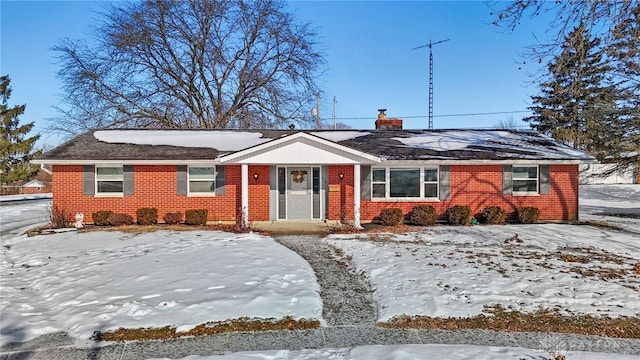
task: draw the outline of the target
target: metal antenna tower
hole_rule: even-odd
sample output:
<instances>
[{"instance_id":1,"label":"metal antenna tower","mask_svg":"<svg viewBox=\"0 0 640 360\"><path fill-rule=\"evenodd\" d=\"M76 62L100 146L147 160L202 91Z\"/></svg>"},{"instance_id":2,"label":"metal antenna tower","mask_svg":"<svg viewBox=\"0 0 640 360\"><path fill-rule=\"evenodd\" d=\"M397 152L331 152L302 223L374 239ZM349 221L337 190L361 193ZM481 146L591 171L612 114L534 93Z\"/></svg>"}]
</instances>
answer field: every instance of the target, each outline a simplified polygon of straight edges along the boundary
<instances>
[{"instance_id":1,"label":"metal antenna tower","mask_svg":"<svg viewBox=\"0 0 640 360\"><path fill-rule=\"evenodd\" d=\"M428 129L431 130L433 129L433 56L432 49L433 45L439 44L450 40L451 39L447 39L439 41L432 43L430 39L429 43L412 49L412 50L416 50L421 48L428 47L429 49L429 97Z\"/></svg>"}]
</instances>

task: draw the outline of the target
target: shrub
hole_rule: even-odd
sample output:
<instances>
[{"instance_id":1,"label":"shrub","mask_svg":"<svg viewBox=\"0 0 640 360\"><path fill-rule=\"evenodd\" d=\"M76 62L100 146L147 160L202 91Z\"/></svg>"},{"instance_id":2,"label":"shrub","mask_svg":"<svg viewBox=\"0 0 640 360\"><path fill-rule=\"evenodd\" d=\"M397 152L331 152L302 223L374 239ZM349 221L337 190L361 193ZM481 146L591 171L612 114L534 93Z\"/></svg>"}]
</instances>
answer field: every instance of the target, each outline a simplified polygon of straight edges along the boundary
<instances>
[{"instance_id":1,"label":"shrub","mask_svg":"<svg viewBox=\"0 0 640 360\"><path fill-rule=\"evenodd\" d=\"M157 224L158 212L157 208L141 208L136 210L136 214L137 224L142 225L148 225Z\"/></svg>"},{"instance_id":2,"label":"shrub","mask_svg":"<svg viewBox=\"0 0 640 360\"><path fill-rule=\"evenodd\" d=\"M422 226L434 225L437 221L437 216L436 211L434 207L429 205L418 205L413 208L411 212L410 219L411 223Z\"/></svg>"},{"instance_id":3,"label":"shrub","mask_svg":"<svg viewBox=\"0 0 640 360\"><path fill-rule=\"evenodd\" d=\"M469 225L472 217L471 210L469 206L456 205L450 208L445 211L445 217L448 223L452 225Z\"/></svg>"},{"instance_id":4,"label":"shrub","mask_svg":"<svg viewBox=\"0 0 640 360\"><path fill-rule=\"evenodd\" d=\"M529 224L536 223L538 219L540 212L537 207L521 207L516 209L516 214L519 221L524 224Z\"/></svg>"},{"instance_id":5,"label":"shrub","mask_svg":"<svg viewBox=\"0 0 640 360\"><path fill-rule=\"evenodd\" d=\"M383 209L379 215L382 225L387 226L395 226L399 225L403 223L404 217L401 209L397 208L389 208L387 209Z\"/></svg>"},{"instance_id":6,"label":"shrub","mask_svg":"<svg viewBox=\"0 0 640 360\"><path fill-rule=\"evenodd\" d=\"M167 224L180 224L182 221L182 213L180 212L168 212L170 213L166 213L163 217L164 222Z\"/></svg>"},{"instance_id":7,"label":"shrub","mask_svg":"<svg viewBox=\"0 0 640 360\"><path fill-rule=\"evenodd\" d=\"M481 222L488 224L505 224L507 214L506 210L503 209L499 206L489 206L484 208L479 217Z\"/></svg>"},{"instance_id":8,"label":"shrub","mask_svg":"<svg viewBox=\"0 0 640 360\"><path fill-rule=\"evenodd\" d=\"M110 225L109 221L109 217L113 214L113 212L108 210L102 210L104 211L99 211L92 214L93 221L95 225L100 226L106 226Z\"/></svg>"},{"instance_id":9,"label":"shrub","mask_svg":"<svg viewBox=\"0 0 640 360\"><path fill-rule=\"evenodd\" d=\"M54 206L51 212L51 227L57 229L64 228L68 226L70 222L70 214L64 209Z\"/></svg>"},{"instance_id":10,"label":"shrub","mask_svg":"<svg viewBox=\"0 0 640 360\"><path fill-rule=\"evenodd\" d=\"M207 221L208 211L209 210L203 209L198 209L194 210L189 210L185 211L185 224L190 225L205 225Z\"/></svg>"},{"instance_id":11,"label":"shrub","mask_svg":"<svg viewBox=\"0 0 640 360\"><path fill-rule=\"evenodd\" d=\"M133 218L131 215L122 213L113 213L109 216L108 220L109 224L113 226L118 226L129 225L133 224Z\"/></svg>"}]
</instances>

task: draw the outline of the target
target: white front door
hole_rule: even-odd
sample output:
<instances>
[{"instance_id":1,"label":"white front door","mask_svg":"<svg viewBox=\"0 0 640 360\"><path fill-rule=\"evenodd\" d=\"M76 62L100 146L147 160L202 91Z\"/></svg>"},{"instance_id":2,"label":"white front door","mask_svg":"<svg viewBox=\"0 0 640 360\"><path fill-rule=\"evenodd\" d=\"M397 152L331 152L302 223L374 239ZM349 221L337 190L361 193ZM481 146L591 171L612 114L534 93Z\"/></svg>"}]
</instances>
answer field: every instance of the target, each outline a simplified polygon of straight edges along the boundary
<instances>
[{"instance_id":1,"label":"white front door","mask_svg":"<svg viewBox=\"0 0 640 360\"><path fill-rule=\"evenodd\" d=\"M311 173L311 168L307 167L289 167L287 170L287 219L311 219L312 192Z\"/></svg>"},{"instance_id":2,"label":"white front door","mask_svg":"<svg viewBox=\"0 0 640 360\"><path fill-rule=\"evenodd\" d=\"M278 168L277 174L278 192L278 219L302 220L321 219L320 172L320 167L300 166L298 167L286 167Z\"/></svg>"}]
</instances>

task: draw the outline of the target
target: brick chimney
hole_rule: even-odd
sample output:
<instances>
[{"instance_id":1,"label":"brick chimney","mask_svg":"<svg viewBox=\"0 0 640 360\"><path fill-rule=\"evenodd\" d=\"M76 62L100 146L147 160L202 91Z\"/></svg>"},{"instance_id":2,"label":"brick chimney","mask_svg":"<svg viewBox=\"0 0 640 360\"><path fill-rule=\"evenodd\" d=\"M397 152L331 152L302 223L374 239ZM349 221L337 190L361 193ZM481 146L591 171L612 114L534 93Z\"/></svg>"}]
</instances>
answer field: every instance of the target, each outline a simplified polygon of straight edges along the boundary
<instances>
[{"instance_id":1,"label":"brick chimney","mask_svg":"<svg viewBox=\"0 0 640 360\"><path fill-rule=\"evenodd\" d=\"M401 130L403 121L402 119L392 118L387 118L385 113L387 109L378 109L379 112L378 117L375 123L375 129L392 130Z\"/></svg>"}]
</instances>

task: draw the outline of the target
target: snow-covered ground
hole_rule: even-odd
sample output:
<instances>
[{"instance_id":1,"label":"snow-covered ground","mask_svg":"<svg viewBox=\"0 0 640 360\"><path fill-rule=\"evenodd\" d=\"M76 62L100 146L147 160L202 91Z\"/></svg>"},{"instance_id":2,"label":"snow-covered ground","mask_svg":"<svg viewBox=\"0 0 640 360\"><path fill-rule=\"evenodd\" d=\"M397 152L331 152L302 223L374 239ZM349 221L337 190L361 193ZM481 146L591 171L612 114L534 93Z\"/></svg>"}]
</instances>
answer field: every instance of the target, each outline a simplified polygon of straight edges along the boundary
<instances>
[{"instance_id":1,"label":"snow-covered ground","mask_svg":"<svg viewBox=\"0 0 640 360\"><path fill-rule=\"evenodd\" d=\"M243 317L278 318L284 317L321 319L322 302L318 294L319 288L311 268L302 258L269 238L253 234L235 234L207 231L188 231L182 232L158 231L136 235L119 232L62 233L28 238L23 236L2 242L0 263L2 296L0 300L0 342L25 341L46 333L66 331L73 337L86 340L96 331L114 330L120 327L127 328L177 326L179 331L207 322Z\"/></svg>"},{"instance_id":2,"label":"snow-covered ground","mask_svg":"<svg viewBox=\"0 0 640 360\"><path fill-rule=\"evenodd\" d=\"M387 321L395 316L406 314L441 317L456 316L473 316L481 313L485 305L499 304L528 312L542 308L557 309L567 313L580 313L640 316L640 274L634 273L633 266L640 261L640 242L637 235L579 225L546 224L542 225L519 225L427 228L425 231L400 235L383 234L361 239L351 235L332 235L327 240L353 259L358 272L364 272L371 282L378 307L378 321Z\"/></svg>"},{"instance_id":3,"label":"snow-covered ground","mask_svg":"<svg viewBox=\"0 0 640 360\"><path fill-rule=\"evenodd\" d=\"M631 266L640 261L640 218L607 216L601 214L640 214L640 185L581 185L581 220L607 221L625 229L621 231L582 225L530 225L455 227L440 227L410 234L384 234L371 236L333 235L326 240L342 249L345 256L352 256L358 271L363 271L371 279L379 309L379 320L384 321L396 315L464 316L481 313L483 305L498 303L525 311L554 307L568 313L580 313L640 316L640 274L634 274ZM549 359L560 353L568 359L597 360L619 359L626 360L637 359L638 355L629 355L564 351L561 346L550 345L544 349L458 345L420 345L360 346L351 348L292 351L286 350L237 353L219 356L190 356L181 360L240 360L257 359L280 360L327 360L340 359L363 360L445 359L454 360L480 360ZM621 278L607 278L609 268L625 273ZM596 272L594 276L583 276L577 272L589 274L589 270Z\"/></svg>"},{"instance_id":4,"label":"snow-covered ground","mask_svg":"<svg viewBox=\"0 0 640 360\"><path fill-rule=\"evenodd\" d=\"M4 199L0 203L0 237L10 239L20 235L38 225L45 225L50 221L49 218L51 204L51 200L26 201L17 196L11 196L13 200L6 200L7 196L0 196ZM11 201L24 200L17 203L8 205Z\"/></svg>"},{"instance_id":5,"label":"snow-covered ground","mask_svg":"<svg viewBox=\"0 0 640 360\"><path fill-rule=\"evenodd\" d=\"M276 351L245 352L216 356L191 356L180 359L183 360L313 360L335 360L339 359L360 360L403 360L426 359L467 360L503 360L534 359L545 360L551 358L551 353L546 350L538 350L514 347L497 347L462 345L372 345L338 349L320 349L293 351L286 350ZM584 360L637 360L639 356L631 355L566 351L559 351L558 354L562 354L569 360L577 359Z\"/></svg>"},{"instance_id":6,"label":"snow-covered ground","mask_svg":"<svg viewBox=\"0 0 640 360\"><path fill-rule=\"evenodd\" d=\"M28 238L18 232L30 219L36 223L45 220L47 203L26 203L22 205L0 206L0 218L3 234L0 240L0 343L29 340L41 334L64 331L85 342L93 332L126 327L159 327L171 325L184 329L206 322L241 317L268 317L321 318L322 304L313 272L304 260L266 236L199 231L181 232L160 231L135 235L119 232L62 233ZM528 311L542 307L559 309L564 312L640 316L640 275L632 273L632 266L640 261L640 218L640 185L590 185L580 187L581 220L605 221L620 227L623 231L602 227L557 224L455 227L439 226L408 234L377 234L367 241L364 235L334 235L324 240L343 249L343 256L352 256L357 268L368 276L374 288L381 322L399 314L442 316L479 315L484 305L497 303ZM188 359L406 359L411 358L494 359L541 358L550 356L544 351L518 348L440 345L400 345L293 351L288 350L230 354L223 357L192 357ZM565 353L569 359L631 359L620 355L577 353ZM3 232L9 225L15 230Z\"/></svg>"},{"instance_id":7,"label":"snow-covered ground","mask_svg":"<svg viewBox=\"0 0 640 360\"><path fill-rule=\"evenodd\" d=\"M471 316L480 314L486 305L498 304L526 312L546 308L572 314L603 314L611 316L640 316L640 275L633 267L640 262L640 218L607 216L606 220L624 227L623 231L608 228L582 225L552 224L457 227L444 226L426 228L422 231L404 234L359 234L331 235L326 240L353 259L358 272L363 272L370 279L378 306L378 321L386 321L402 314L440 317L457 316ZM600 220L600 213L616 214L620 213L640 215L640 185L590 185L579 188L586 199L582 209L585 217Z\"/></svg>"},{"instance_id":8,"label":"snow-covered ground","mask_svg":"<svg viewBox=\"0 0 640 360\"><path fill-rule=\"evenodd\" d=\"M579 189L580 220L585 221L603 221L620 227L636 233L640 237L640 184L620 184L616 185L581 185Z\"/></svg>"}]
</instances>

